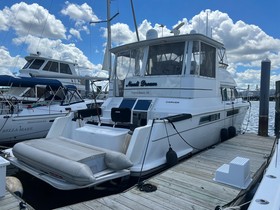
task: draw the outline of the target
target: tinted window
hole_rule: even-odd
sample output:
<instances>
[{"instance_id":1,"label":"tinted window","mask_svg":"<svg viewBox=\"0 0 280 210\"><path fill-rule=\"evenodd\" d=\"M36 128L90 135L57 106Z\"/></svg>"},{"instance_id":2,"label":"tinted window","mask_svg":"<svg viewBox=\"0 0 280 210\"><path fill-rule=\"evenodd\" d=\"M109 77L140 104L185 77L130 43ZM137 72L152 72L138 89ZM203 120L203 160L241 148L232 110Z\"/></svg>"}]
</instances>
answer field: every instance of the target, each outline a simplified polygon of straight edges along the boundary
<instances>
[{"instance_id":1,"label":"tinted window","mask_svg":"<svg viewBox=\"0 0 280 210\"><path fill-rule=\"evenodd\" d=\"M138 100L136 105L134 109L135 110L148 110L149 107L152 101L153 100Z\"/></svg>"},{"instance_id":2,"label":"tinted window","mask_svg":"<svg viewBox=\"0 0 280 210\"><path fill-rule=\"evenodd\" d=\"M133 105L134 106L136 99L123 99L123 100L120 105L119 108L128 108L132 109Z\"/></svg>"},{"instance_id":3,"label":"tinted window","mask_svg":"<svg viewBox=\"0 0 280 210\"><path fill-rule=\"evenodd\" d=\"M68 64L60 63L60 73L71 74L72 74L71 71L71 70Z\"/></svg>"},{"instance_id":4,"label":"tinted window","mask_svg":"<svg viewBox=\"0 0 280 210\"><path fill-rule=\"evenodd\" d=\"M44 60L39 59L35 59L31 66L29 67L32 69L39 69L42 65L44 62Z\"/></svg>"},{"instance_id":5,"label":"tinted window","mask_svg":"<svg viewBox=\"0 0 280 210\"><path fill-rule=\"evenodd\" d=\"M56 62L49 61L45 66L43 69L43 70L47 71L58 72L58 63Z\"/></svg>"}]
</instances>

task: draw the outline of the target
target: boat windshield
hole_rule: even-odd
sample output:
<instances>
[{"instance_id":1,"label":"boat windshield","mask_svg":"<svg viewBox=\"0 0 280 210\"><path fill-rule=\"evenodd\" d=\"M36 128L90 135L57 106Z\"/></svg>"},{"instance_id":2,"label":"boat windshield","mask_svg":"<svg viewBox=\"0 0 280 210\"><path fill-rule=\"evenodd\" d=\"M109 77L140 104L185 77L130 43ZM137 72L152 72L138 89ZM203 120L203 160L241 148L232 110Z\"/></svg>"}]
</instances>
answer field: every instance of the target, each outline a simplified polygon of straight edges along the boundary
<instances>
[{"instance_id":1,"label":"boat windshield","mask_svg":"<svg viewBox=\"0 0 280 210\"><path fill-rule=\"evenodd\" d=\"M32 60L27 60L27 61L23 68L21 69L27 69L30 65L34 59L30 59Z\"/></svg>"},{"instance_id":2,"label":"boat windshield","mask_svg":"<svg viewBox=\"0 0 280 210\"><path fill-rule=\"evenodd\" d=\"M139 76L142 68L143 62L144 49L142 48L137 48L139 49L135 49L119 52L116 56L116 75L119 80L123 80L126 78L132 77L135 76Z\"/></svg>"},{"instance_id":3,"label":"boat windshield","mask_svg":"<svg viewBox=\"0 0 280 210\"><path fill-rule=\"evenodd\" d=\"M63 101L62 104L62 105L66 105L80 102L84 101L78 93L77 91L73 90L69 90L66 92L66 96L64 92L62 93L64 94L60 93L61 94L60 97L65 99Z\"/></svg>"},{"instance_id":4,"label":"boat windshield","mask_svg":"<svg viewBox=\"0 0 280 210\"><path fill-rule=\"evenodd\" d=\"M190 74L199 75L205 77L215 77L216 56L216 48L205 43L197 41L194 41L193 44L192 50L191 61Z\"/></svg>"},{"instance_id":5,"label":"boat windshield","mask_svg":"<svg viewBox=\"0 0 280 210\"><path fill-rule=\"evenodd\" d=\"M184 55L185 42L180 42L176 43L164 44L151 46L150 45L148 59L146 69L146 75L180 75L182 74L182 70Z\"/></svg>"},{"instance_id":6,"label":"boat windshield","mask_svg":"<svg viewBox=\"0 0 280 210\"><path fill-rule=\"evenodd\" d=\"M43 64L45 61L46 60L40 59L34 59L34 60L30 66L29 68L32 69L40 69Z\"/></svg>"}]
</instances>

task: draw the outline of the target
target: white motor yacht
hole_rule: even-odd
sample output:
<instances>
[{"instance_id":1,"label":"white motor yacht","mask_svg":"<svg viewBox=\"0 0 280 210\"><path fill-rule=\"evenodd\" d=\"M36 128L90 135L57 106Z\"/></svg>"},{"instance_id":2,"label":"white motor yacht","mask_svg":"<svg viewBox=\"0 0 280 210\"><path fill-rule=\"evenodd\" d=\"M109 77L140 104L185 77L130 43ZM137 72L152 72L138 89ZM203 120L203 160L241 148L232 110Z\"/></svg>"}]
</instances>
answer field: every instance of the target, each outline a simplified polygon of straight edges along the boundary
<instances>
[{"instance_id":1,"label":"white motor yacht","mask_svg":"<svg viewBox=\"0 0 280 210\"><path fill-rule=\"evenodd\" d=\"M241 128L249 103L239 98L236 88L236 83L230 73L226 70L225 49L223 44L207 36L193 32L189 34L158 38L156 30L148 31L148 39L110 49L115 61L110 75L109 96L97 111L83 113L84 115L91 116L91 120L84 120L79 116L78 112L56 119L46 138L27 141L16 144L10 152L9 160L13 164L59 189L67 190L88 187L122 176L138 176L147 175L163 167L175 165L178 160L191 155L236 135L240 132Z\"/></svg>"}]
</instances>

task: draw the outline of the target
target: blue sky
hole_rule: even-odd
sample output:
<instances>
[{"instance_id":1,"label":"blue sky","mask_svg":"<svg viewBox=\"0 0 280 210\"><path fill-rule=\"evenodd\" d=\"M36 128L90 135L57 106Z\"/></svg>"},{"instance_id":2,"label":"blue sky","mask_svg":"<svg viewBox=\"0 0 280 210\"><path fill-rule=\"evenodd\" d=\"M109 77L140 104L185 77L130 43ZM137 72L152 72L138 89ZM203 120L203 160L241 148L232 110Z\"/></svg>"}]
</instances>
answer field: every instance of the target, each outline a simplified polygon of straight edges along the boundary
<instances>
[{"instance_id":1,"label":"blue sky","mask_svg":"<svg viewBox=\"0 0 280 210\"><path fill-rule=\"evenodd\" d=\"M224 43L228 51L229 70L235 78L239 86L245 88L248 84L253 90L260 82L260 67L262 59L269 58L272 64L271 79L272 88L276 80L280 80L280 29L277 25L280 21L280 0L263 1L249 0L133 0L140 39L144 39L146 31L151 28L155 28L162 36L169 36L172 28L182 21L186 24L180 29L182 33L188 33L193 29L201 33L205 33L205 22L208 13L209 25L212 29L213 38ZM63 60L76 61L80 65L95 70L101 68L106 40L106 23L89 25L89 21L106 20L106 0L93 0L87 1L75 0L71 1L53 0L30 1L0 0L0 74L15 72L25 63L24 56L39 51L44 55ZM136 40L134 24L129 0L111 0L111 16L119 12L118 16L112 21L112 44L115 46ZM159 27L162 23L163 28Z\"/></svg>"}]
</instances>

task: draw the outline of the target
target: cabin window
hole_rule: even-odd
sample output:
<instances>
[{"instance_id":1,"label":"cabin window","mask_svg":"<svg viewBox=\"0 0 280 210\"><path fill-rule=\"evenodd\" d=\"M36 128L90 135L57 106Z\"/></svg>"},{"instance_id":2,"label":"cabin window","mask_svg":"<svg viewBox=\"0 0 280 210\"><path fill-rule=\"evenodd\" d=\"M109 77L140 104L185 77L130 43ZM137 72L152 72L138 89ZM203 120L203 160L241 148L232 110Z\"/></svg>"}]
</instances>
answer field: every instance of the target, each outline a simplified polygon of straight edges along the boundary
<instances>
[{"instance_id":1,"label":"cabin window","mask_svg":"<svg viewBox=\"0 0 280 210\"><path fill-rule=\"evenodd\" d=\"M43 70L47 71L56 72L58 73L58 64L59 63L50 61L44 66Z\"/></svg>"},{"instance_id":2,"label":"cabin window","mask_svg":"<svg viewBox=\"0 0 280 210\"><path fill-rule=\"evenodd\" d=\"M190 72L190 74L201 75L199 76L210 77L215 78L216 57L216 49L213 47L204 43L196 41L193 42L193 43L191 59Z\"/></svg>"},{"instance_id":3,"label":"cabin window","mask_svg":"<svg viewBox=\"0 0 280 210\"><path fill-rule=\"evenodd\" d=\"M39 69L42 65L44 62L44 60L39 59L35 59L31 65L30 68L33 69Z\"/></svg>"},{"instance_id":4,"label":"cabin window","mask_svg":"<svg viewBox=\"0 0 280 210\"><path fill-rule=\"evenodd\" d=\"M220 113L215 113L217 114L213 114L201 117L199 123L200 124L202 124L218 120L220 119Z\"/></svg>"},{"instance_id":5,"label":"cabin window","mask_svg":"<svg viewBox=\"0 0 280 210\"><path fill-rule=\"evenodd\" d=\"M200 75L202 76L211 77L215 77L216 56L216 52L215 48L211 46L204 43L201 43L200 66Z\"/></svg>"},{"instance_id":6,"label":"cabin window","mask_svg":"<svg viewBox=\"0 0 280 210\"><path fill-rule=\"evenodd\" d=\"M182 70L184 55L184 50L185 44L184 42L180 42L178 43L174 43L151 46L150 45L147 64L146 69L146 75L180 75L182 74Z\"/></svg>"},{"instance_id":7,"label":"cabin window","mask_svg":"<svg viewBox=\"0 0 280 210\"><path fill-rule=\"evenodd\" d=\"M60 73L69 74L71 75L72 73L70 68L68 64L60 63Z\"/></svg>"},{"instance_id":8,"label":"cabin window","mask_svg":"<svg viewBox=\"0 0 280 210\"><path fill-rule=\"evenodd\" d=\"M221 88L221 93L223 102L224 101L230 101L234 100L238 97L238 93L236 89L235 88L231 88L227 87L229 88Z\"/></svg>"}]
</instances>

